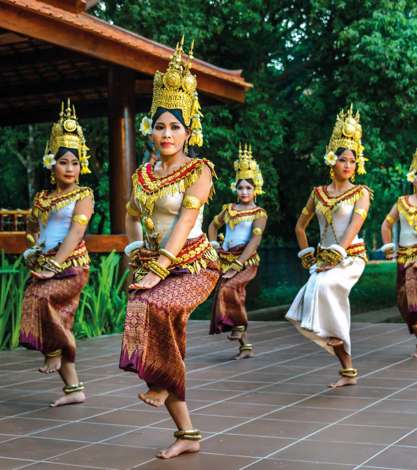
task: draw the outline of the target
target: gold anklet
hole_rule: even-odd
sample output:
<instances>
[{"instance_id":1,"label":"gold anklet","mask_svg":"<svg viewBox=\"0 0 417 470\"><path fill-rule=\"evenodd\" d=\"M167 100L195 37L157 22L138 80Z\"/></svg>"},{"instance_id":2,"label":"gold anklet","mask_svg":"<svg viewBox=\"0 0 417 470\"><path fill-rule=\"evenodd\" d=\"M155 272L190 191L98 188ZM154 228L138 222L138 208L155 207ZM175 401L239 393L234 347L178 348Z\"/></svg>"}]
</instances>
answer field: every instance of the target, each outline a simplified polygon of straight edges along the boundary
<instances>
[{"instance_id":1,"label":"gold anklet","mask_svg":"<svg viewBox=\"0 0 417 470\"><path fill-rule=\"evenodd\" d=\"M248 343L247 344L241 345L239 349L240 352L248 351L252 351L253 349L253 345Z\"/></svg>"},{"instance_id":2,"label":"gold anklet","mask_svg":"<svg viewBox=\"0 0 417 470\"><path fill-rule=\"evenodd\" d=\"M45 354L45 355L48 359L61 356L62 354L62 349L59 349L52 351Z\"/></svg>"},{"instance_id":3,"label":"gold anklet","mask_svg":"<svg viewBox=\"0 0 417 470\"><path fill-rule=\"evenodd\" d=\"M243 325L238 325L240 326L236 326L232 327L232 332L238 332L242 333L246 331L246 327Z\"/></svg>"},{"instance_id":4,"label":"gold anklet","mask_svg":"<svg viewBox=\"0 0 417 470\"><path fill-rule=\"evenodd\" d=\"M67 385L63 387L63 392L66 394L71 394L77 392L83 391L85 387L82 381L77 384L73 385Z\"/></svg>"},{"instance_id":5,"label":"gold anklet","mask_svg":"<svg viewBox=\"0 0 417 470\"><path fill-rule=\"evenodd\" d=\"M192 429L190 430L179 430L175 432L174 433L174 437L177 439L181 439L194 441L198 441L202 439L202 437L201 432L197 429Z\"/></svg>"},{"instance_id":6,"label":"gold anklet","mask_svg":"<svg viewBox=\"0 0 417 470\"><path fill-rule=\"evenodd\" d=\"M339 374L343 377L350 378L356 378L358 374L358 370L354 368L343 368L339 370Z\"/></svg>"}]
</instances>

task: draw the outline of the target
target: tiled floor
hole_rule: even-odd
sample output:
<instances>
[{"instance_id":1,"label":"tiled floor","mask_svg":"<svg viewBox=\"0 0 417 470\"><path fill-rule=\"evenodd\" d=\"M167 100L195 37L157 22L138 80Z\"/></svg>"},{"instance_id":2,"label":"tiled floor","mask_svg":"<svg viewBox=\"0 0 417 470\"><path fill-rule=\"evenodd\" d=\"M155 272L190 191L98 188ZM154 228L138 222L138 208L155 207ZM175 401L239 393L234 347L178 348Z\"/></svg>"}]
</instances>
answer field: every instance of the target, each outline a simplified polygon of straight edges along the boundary
<instances>
[{"instance_id":1,"label":"tiled floor","mask_svg":"<svg viewBox=\"0 0 417 470\"><path fill-rule=\"evenodd\" d=\"M338 367L334 358L300 336L286 323L260 322L251 324L250 337L256 348L256 358L237 362L232 359L236 345L227 341L224 336L208 337L206 322L191 321L189 325L188 342L188 398L195 426L203 431L202 453L167 461L154 459L155 451L171 441L173 426L165 410L149 408L137 400L137 393L144 388L136 376L117 369L120 337L116 335L79 342L78 370L87 387L88 399L85 404L52 409L46 405L58 396L61 385L57 376L43 376L35 371L41 358L37 353L23 350L0 353L0 469L61 470L102 469L196 470L221 469L282 470L417 469L417 361L409 357L416 344L402 324L353 324L352 334L355 363L362 375L358 386L330 391L325 385L337 378Z\"/></svg>"}]
</instances>

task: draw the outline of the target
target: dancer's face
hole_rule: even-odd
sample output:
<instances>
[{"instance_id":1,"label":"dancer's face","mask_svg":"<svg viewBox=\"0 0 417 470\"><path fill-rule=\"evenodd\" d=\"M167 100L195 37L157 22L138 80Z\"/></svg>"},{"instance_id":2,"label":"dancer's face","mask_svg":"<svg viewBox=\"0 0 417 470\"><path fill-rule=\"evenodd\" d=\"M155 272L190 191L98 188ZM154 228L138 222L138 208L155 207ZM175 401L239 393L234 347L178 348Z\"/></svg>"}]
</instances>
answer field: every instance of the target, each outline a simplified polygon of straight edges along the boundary
<instances>
[{"instance_id":1,"label":"dancer's face","mask_svg":"<svg viewBox=\"0 0 417 470\"><path fill-rule=\"evenodd\" d=\"M237 186L237 193L239 201L243 203L244 204L250 204L254 199L254 187L251 183L246 180L241 180Z\"/></svg>"},{"instance_id":2,"label":"dancer's face","mask_svg":"<svg viewBox=\"0 0 417 470\"><path fill-rule=\"evenodd\" d=\"M162 157L170 157L182 152L185 144L189 136L189 132L179 120L174 115L167 111L165 111L156 121L152 131L152 137L156 150L159 150Z\"/></svg>"},{"instance_id":3,"label":"dancer's face","mask_svg":"<svg viewBox=\"0 0 417 470\"><path fill-rule=\"evenodd\" d=\"M347 149L339 156L336 163L333 168L335 177L338 181L345 181L349 179L354 175L356 168L356 159L352 151Z\"/></svg>"},{"instance_id":4,"label":"dancer's face","mask_svg":"<svg viewBox=\"0 0 417 470\"><path fill-rule=\"evenodd\" d=\"M66 153L59 158L54 166L55 176L57 183L65 186L71 184L75 183L78 179L80 174L80 163L77 157L71 152L67 151Z\"/></svg>"}]
</instances>

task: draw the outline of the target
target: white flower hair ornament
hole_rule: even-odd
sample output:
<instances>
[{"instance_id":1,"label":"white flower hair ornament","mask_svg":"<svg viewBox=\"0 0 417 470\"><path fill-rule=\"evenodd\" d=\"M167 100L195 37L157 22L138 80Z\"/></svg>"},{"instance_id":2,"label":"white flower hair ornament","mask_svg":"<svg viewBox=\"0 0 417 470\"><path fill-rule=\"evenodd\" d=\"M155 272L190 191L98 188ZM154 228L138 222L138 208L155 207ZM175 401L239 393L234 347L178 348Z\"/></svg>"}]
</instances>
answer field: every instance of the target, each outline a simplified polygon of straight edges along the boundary
<instances>
[{"instance_id":1,"label":"white flower hair ornament","mask_svg":"<svg viewBox=\"0 0 417 470\"><path fill-rule=\"evenodd\" d=\"M407 175L407 181L411 183L415 183L414 182L416 178L416 171L414 170L412 171L410 171Z\"/></svg>"},{"instance_id":2,"label":"white flower hair ornament","mask_svg":"<svg viewBox=\"0 0 417 470\"><path fill-rule=\"evenodd\" d=\"M140 132L141 132L143 136L147 136L151 134L152 132L152 121L149 117L145 116L144 116L141 122L140 127Z\"/></svg>"},{"instance_id":3,"label":"white flower hair ornament","mask_svg":"<svg viewBox=\"0 0 417 470\"><path fill-rule=\"evenodd\" d=\"M52 168L56 163L56 161L54 157L54 154L50 153L43 156L43 165L45 169L51 170Z\"/></svg>"},{"instance_id":4,"label":"white flower hair ornament","mask_svg":"<svg viewBox=\"0 0 417 470\"><path fill-rule=\"evenodd\" d=\"M332 151L330 151L325 155L324 160L326 165L329 166L333 166L335 165L337 161L337 157L335 153Z\"/></svg>"}]
</instances>

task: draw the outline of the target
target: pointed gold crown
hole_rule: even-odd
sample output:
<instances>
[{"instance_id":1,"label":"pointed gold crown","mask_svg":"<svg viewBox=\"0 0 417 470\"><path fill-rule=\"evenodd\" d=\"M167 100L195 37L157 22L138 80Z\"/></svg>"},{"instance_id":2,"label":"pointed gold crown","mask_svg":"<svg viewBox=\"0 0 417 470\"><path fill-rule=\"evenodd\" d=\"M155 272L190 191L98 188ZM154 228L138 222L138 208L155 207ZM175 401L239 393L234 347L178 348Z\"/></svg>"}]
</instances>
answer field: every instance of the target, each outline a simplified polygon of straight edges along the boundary
<instances>
[{"instance_id":1,"label":"pointed gold crown","mask_svg":"<svg viewBox=\"0 0 417 470\"><path fill-rule=\"evenodd\" d=\"M245 144L243 148L239 143L239 150L238 159L234 163L234 169L236 173L235 182L232 186L232 190L236 188L236 184L239 180L246 179L244 180L252 179L254 183L255 187L255 195L259 195L263 193L262 189L263 185L263 179L262 174L257 163L253 157L251 144Z\"/></svg>"},{"instance_id":2,"label":"pointed gold crown","mask_svg":"<svg viewBox=\"0 0 417 470\"><path fill-rule=\"evenodd\" d=\"M188 144L202 146L203 142L202 128L200 119L202 115L197 92L197 77L190 72L193 53L194 40L188 53L188 60L186 64L182 58L183 51L184 37L182 37L181 41L177 44L173 55L170 60L168 67L165 73L156 70L154 78L152 103L150 113L152 118L159 107L170 109L177 109L181 110L184 121L187 127L191 127L191 134Z\"/></svg>"},{"instance_id":3,"label":"pointed gold crown","mask_svg":"<svg viewBox=\"0 0 417 470\"><path fill-rule=\"evenodd\" d=\"M56 155L60 147L64 147L78 150L78 153L81 166L81 174L91 173L88 166L88 160L90 157L82 129L77 118L74 105L71 106L70 100L68 98L66 108L63 101L61 104L61 110L59 114L59 120L52 125L50 137L46 145L45 152L45 157L49 154Z\"/></svg>"},{"instance_id":4,"label":"pointed gold crown","mask_svg":"<svg viewBox=\"0 0 417 470\"><path fill-rule=\"evenodd\" d=\"M417 173L417 148L415 152L413 155L411 164L409 170L409 172L413 171Z\"/></svg>"},{"instance_id":5,"label":"pointed gold crown","mask_svg":"<svg viewBox=\"0 0 417 470\"><path fill-rule=\"evenodd\" d=\"M326 148L326 154L333 153L339 148L346 148L355 152L358 165L358 174L364 174L365 170L364 165L367 160L363 155L364 146L362 144L362 127L360 123L360 115L358 110L354 116L353 111L353 107L352 103L350 107L347 111L341 110L337 116L336 122L329 142Z\"/></svg>"}]
</instances>

